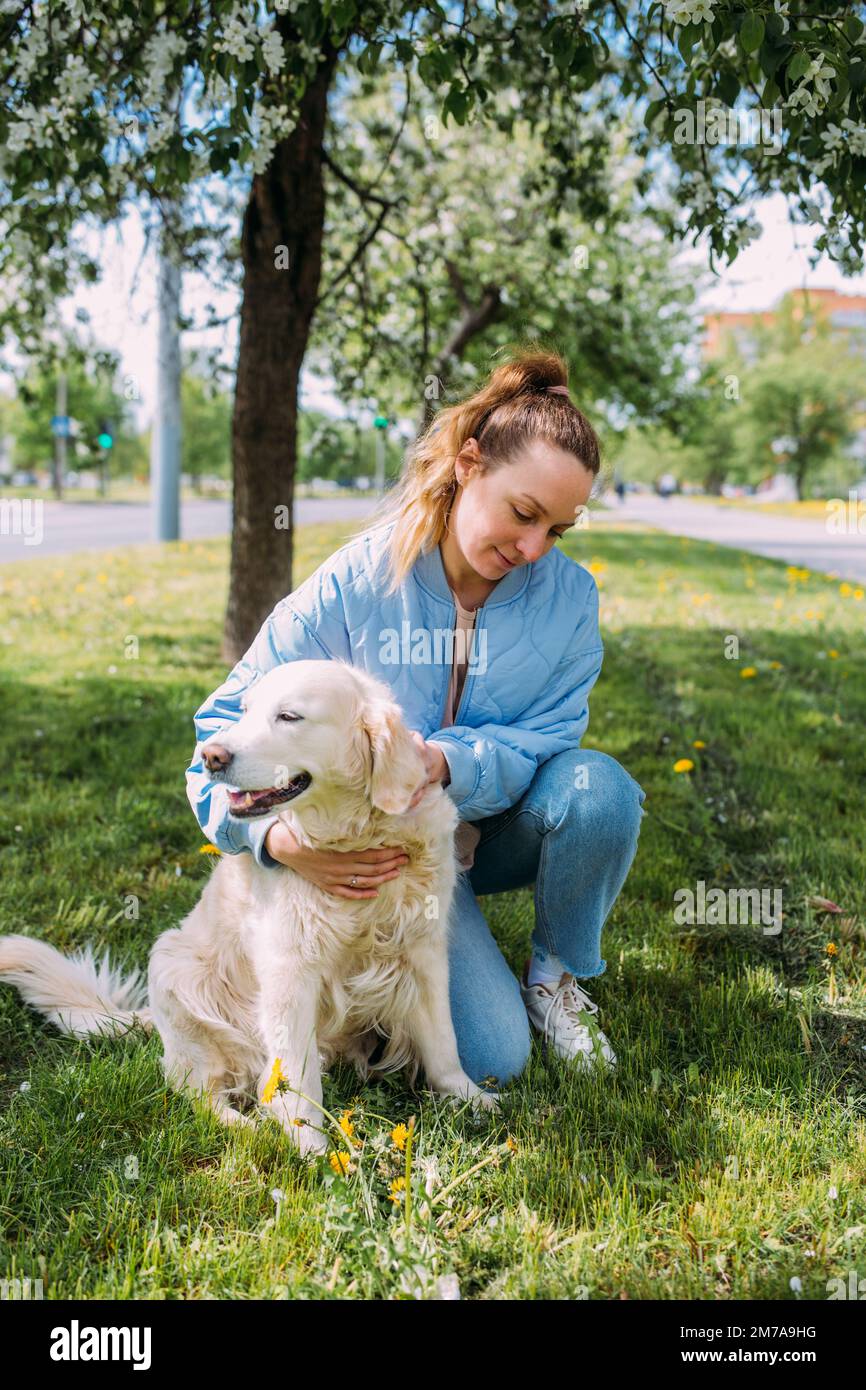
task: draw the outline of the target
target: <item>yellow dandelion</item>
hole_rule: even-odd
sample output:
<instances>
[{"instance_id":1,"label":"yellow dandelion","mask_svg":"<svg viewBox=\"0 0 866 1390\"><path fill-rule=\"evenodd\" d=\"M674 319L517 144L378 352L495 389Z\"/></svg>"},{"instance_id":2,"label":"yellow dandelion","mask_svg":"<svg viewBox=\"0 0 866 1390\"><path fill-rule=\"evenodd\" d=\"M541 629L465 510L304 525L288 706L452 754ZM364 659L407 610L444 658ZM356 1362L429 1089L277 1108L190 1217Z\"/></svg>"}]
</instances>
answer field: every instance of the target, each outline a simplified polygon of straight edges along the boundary
<instances>
[{"instance_id":1,"label":"yellow dandelion","mask_svg":"<svg viewBox=\"0 0 866 1390\"><path fill-rule=\"evenodd\" d=\"M842 597L849 597L852 595L853 591L852 585L846 582L842 582L839 587L839 592Z\"/></svg>"},{"instance_id":2,"label":"yellow dandelion","mask_svg":"<svg viewBox=\"0 0 866 1390\"><path fill-rule=\"evenodd\" d=\"M337 1153L332 1152L329 1156L329 1161L334 1172L341 1175L345 1175L352 1171L354 1166L351 1161L351 1155L345 1151L341 1151Z\"/></svg>"},{"instance_id":3,"label":"yellow dandelion","mask_svg":"<svg viewBox=\"0 0 866 1390\"><path fill-rule=\"evenodd\" d=\"M838 650L834 649L829 649L828 655L832 659L836 659L840 656Z\"/></svg>"},{"instance_id":4,"label":"yellow dandelion","mask_svg":"<svg viewBox=\"0 0 866 1390\"><path fill-rule=\"evenodd\" d=\"M86 592L86 585L82 583L75 584L75 593L81 593Z\"/></svg>"},{"instance_id":5,"label":"yellow dandelion","mask_svg":"<svg viewBox=\"0 0 866 1390\"><path fill-rule=\"evenodd\" d=\"M281 1058L277 1057L274 1062L271 1074L266 1083L262 1095L262 1102L266 1104L271 1102L276 1091L280 1081L287 1081L288 1079L283 1072L282 1067Z\"/></svg>"},{"instance_id":6,"label":"yellow dandelion","mask_svg":"<svg viewBox=\"0 0 866 1390\"><path fill-rule=\"evenodd\" d=\"M339 1121L339 1126L346 1137L355 1147L361 1147L361 1141L356 1137L355 1132L354 1125L350 1118L352 1113L352 1109L347 1109L341 1115Z\"/></svg>"},{"instance_id":7,"label":"yellow dandelion","mask_svg":"<svg viewBox=\"0 0 866 1390\"><path fill-rule=\"evenodd\" d=\"M864 597L864 589L861 587L859 587L854 590L853 596L856 601L862 601Z\"/></svg>"},{"instance_id":8,"label":"yellow dandelion","mask_svg":"<svg viewBox=\"0 0 866 1390\"><path fill-rule=\"evenodd\" d=\"M397 1149L401 1151L405 1150L405 1144L408 1137L408 1130L406 1125L401 1122L392 1130L390 1135L392 1142Z\"/></svg>"},{"instance_id":9,"label":"yellow dandelion","mask_svg":"<svg viewBox=\"0 0 866 1390\"><path fill-rule=\"evenodd\" d=\"M104 572L100 572L97 576L97 582L104 584L108 582L108 575Z\"/></svg>"},{"instance_id":10,"label":"yellow dandelion","mask_svg":"<svg viewBox=\"0 0 866 1390\"><path fill-rule=\"evenodd\" d=\"M518 1145L516 1141L510 1136L508 1136L505 1142L507 1148L513 1152L518 1152Z\"/></svg>"},{"instance_id":11,"label":"yellow dandelion","mask_svg":"<svg viewBox=\"0 0 866 1390\"><path fill-rule=\"evenodd\" d=\"M683 773L692 771L694 767L694 763L690 759L684 758L675 762L673 769L675 773Z\"/></svg>"},{"instance_id":12,"label":"yellow dandelion","mask_svg":"<svg viewBox=\"0 0 866 1390\"><path fill-rule=\"evenodd\" d=\"M123 597L123 602L125 606L131 606L135 604L136 600L135 596L130 594Z\"/></svg>"},{"instance_id":13,"label":"yellow dandelion","mask_svg":"<svg viewBox=\"0 0 866 1390\"><path fill-rule=\"evenodd\" d=\"M774 601L773 605L774 609L781 609L783 606L783 601L781 598L777 597Z\"/></svg>"},{"instance_id":14,"label":"yellow dandelion","mask_svg":"<svg viewBox=\"0 0 866 1390\"><path fill-rule=\"evenodd\" d=\"M603 574L607 567L606 563L596 558L592 558L587 567L590 573L597 575Z\"/></svg>"},{"instance_id":15,"label":"yellow dandelion","mask_svg":"<svg viewBox=\"0 0 866 1390\"><path fill-rule=\"evenodd\" d=\"M399 1203L401 1199L401 1193L406 1189L406 1181L404 1175L392 1180L390 1185L389 1200L395 1203Z\"/></svg>"},{"instance_id":16,"label":"yellow dandelion","mask_svg":"<svg viewBox=\"0 0 866 1390\"><path fill-rule=\"evenodd\" d=\"M832 957L838 955L838 949L834 942L830 942L826 945L825 950L827 955Z\"/></svg>"},{"instance_id":17,"label":"yellow dandelion","mask_svg":"<svg viewBox=\"0 0 866 1390\"><path fill-rule=\"evenodd\" d=\"M702 749L706 747L705 741L699 739L694 741L693 742L693 747L697 749Z\"/></svg>"},{"instance_id":18,"label":"yellow dandelion","mask_svg":"<svg viewBox=\"0 0 866 1390\"><path fill-rule=\"evenodd\" d=\"M754 678L757 674L757 669L754 667L746 667L741 670L740 675L744 679Z\"/></svg>"},{"instance_id":19,"label":"yellow dandelion","mask_svg":"<svg viewBox=\"0 0 866 1390\"><path fill-rule=\"evenodd\" d=\"M775 660L769 663L770 669L777 670L783 669L782 665L779 661Z\"/></svg>"},{"instance_id":20,"label":"yellow dandelion","mask_svg":"<svg viewBox=\"0 0 866 1390\"><path fill-rule=\"evenodd\" d=\"M210 854L220 856L222 852L218 847L210 843L202 845L199 849L199 853L204 854Z\"/></svg>"}]
</instances>

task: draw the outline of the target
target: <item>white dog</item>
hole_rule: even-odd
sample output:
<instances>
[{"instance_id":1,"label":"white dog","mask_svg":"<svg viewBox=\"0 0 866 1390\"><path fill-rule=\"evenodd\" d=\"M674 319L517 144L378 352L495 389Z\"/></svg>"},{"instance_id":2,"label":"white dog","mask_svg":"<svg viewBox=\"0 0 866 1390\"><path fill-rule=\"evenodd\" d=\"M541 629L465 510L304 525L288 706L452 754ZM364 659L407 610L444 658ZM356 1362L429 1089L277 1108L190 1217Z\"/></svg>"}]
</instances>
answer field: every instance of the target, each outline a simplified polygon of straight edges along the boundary
<instances>
[{"instance_id":1,"label":"white dog","mask_svg":"<svg viewBox=\"0 0 866 1390\"><path fill-rule=\"evenodd\" d=\"M199 900L180 926L159 936L150 953L147 1005L137 975L123 979L106 958L98 968L90 949L70 960L42 942L23 936L0 937L0 974L64 1032L74 1035L156 1026L163 1043L165 1076L173 1086L201 1096L225 1124L248 1120L230 1101L253 1090L260 1101L278 1057L289 1086L265 1102L303 1153L324 1152L321 1072L338 1054L352 1059L362 1079L370 1074L368 1058L380 1036L390 1039L375 1069L384 1072L409 1064L413 1082L421 1065L432 1090L495 1108L497 1094L480 1090L461 1067L449 1006L447 928L456 875L453 839L458 816L444 789L431 783L412 812L406 810L425 777L425 764L386 685L342 660L286 662L265 675L245 693L242 717L204 742L201 753L214 779L228 785L232 814L240 818L276 811L303 845L343 852L399 843L410 858L397 877L382 883L375 898L351 900L326 892L285 866L262 868L246 853L221 857Z\"/></svg>"}]
</instances>

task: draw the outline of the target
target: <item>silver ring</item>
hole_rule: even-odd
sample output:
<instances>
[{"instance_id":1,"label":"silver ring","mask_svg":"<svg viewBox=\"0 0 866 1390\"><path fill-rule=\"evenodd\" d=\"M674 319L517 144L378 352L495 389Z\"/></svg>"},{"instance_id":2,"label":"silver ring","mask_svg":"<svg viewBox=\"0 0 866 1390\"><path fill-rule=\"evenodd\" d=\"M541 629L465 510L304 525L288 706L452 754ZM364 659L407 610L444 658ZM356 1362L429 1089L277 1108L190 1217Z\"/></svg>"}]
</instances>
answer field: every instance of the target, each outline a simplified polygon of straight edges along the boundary
<instances>
[{"instance_id":1,"label":"silver ring","mask_svg":"<svg viewBox=\"0 0 866 1390\"><path fill-rule=\"evenodd\" d=\"M351 881L351 886L355 887L356 883L356 876L352 876Z\"/></svg>"}]
</instances>

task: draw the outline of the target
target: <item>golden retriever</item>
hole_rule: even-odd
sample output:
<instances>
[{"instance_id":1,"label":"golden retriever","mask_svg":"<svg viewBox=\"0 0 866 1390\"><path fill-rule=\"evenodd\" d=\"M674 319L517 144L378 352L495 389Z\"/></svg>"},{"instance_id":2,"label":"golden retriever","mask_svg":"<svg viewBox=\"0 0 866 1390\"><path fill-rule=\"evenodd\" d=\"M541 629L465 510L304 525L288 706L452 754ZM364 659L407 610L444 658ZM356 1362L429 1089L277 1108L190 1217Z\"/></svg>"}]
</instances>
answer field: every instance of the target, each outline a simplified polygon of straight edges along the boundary
<instances>
[{"instance_id":1,"label":"golden retriever","mask_svg":"<svg viewBox=\"0 0 866 1390\"><path fill-rule=\"evenodd\" d=\"M244 694L241 717L201 744L212 778L227 785L232 815L245 817L276 812L305 846L345 851L399 843L410 858L398 876L381 884L375 898L349 899L327 892L285 866L261 868L249 853L222 856L195 906L179 926L160 935L150 953L147 1002L136 974L125 978L105 960L98 967L90 948L70 959L43 943L22 935L0 938L0 974L64 1032L77 1035L155 1026L163 1043L165 1077L176 1088L201 1097L226 1125L250 1120L233 1102L253 1091L304 1154L324 1152L321 1070L339 1054L353 1061L362 1079L370 1074L369 1057L380 1036L389 1039L375 1070L384 1072L408 1065L413 1082L421 1066L432 1090L493 1109L499 1097L476 1086L461 1066L449 1007L447 930L457 871L453 844L458 815L442 786L430 784L413 810L407 809L425 778L424 763L386 684L345 662L299 660L283 664L261 677ZM289 1089L266 1087L278 1057Z\"/></svg>"}]
</instances>

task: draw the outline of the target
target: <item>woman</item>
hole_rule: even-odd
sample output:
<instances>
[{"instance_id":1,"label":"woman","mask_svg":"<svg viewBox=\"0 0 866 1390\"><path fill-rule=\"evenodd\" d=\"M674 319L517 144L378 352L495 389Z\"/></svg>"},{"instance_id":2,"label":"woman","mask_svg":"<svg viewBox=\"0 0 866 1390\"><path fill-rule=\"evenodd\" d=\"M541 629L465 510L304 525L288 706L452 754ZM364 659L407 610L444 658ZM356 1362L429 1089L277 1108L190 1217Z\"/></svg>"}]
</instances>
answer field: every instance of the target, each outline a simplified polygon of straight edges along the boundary
<instances>
[{"instance_id":1,"label":"woman","mask_svg":"<svg viewBox=\"0 0 866 1390\"><path fill-rule=\"evenodd\" d=\"M599 465L599 443L590 423L569 399L564 361L555 353L523 351L497 367L479 391L439 413L412 449L402 479L371 522L275 608L248 652L194 718L199 743L187 774L188 796L204 833L225 853L251 852L262 866L286 865L338 897L367 898L400 872L407 858L399 845L374 847L360 854L305 849L277 817L232 821L225 788L210 782L200 760L200 743L239 715L242 693L265 671L284 660L339 658L361 666L390 684L427 765L427 782L442 782L462 816L454 844L460 869L449 925L450 1000L461 1062L476 1084L504 1084L524 1069L530 1050L530 1022L558 1053L582 1066L614 1066L616 1055L596 1022L597 1005L576 981L603 974L600 934L636 853L645 792L611 756L579 747L588 722L588 695L602 667L597 588L590 573L553 547L585 508ZM519 983L500 952L475 896L535 884L532 952Z\"/></svg>"}]
</instances>

